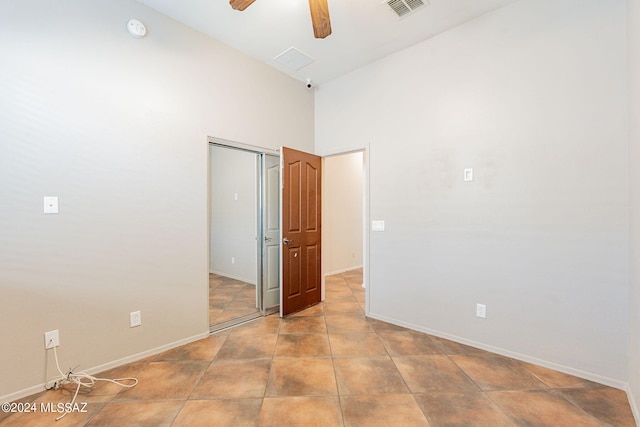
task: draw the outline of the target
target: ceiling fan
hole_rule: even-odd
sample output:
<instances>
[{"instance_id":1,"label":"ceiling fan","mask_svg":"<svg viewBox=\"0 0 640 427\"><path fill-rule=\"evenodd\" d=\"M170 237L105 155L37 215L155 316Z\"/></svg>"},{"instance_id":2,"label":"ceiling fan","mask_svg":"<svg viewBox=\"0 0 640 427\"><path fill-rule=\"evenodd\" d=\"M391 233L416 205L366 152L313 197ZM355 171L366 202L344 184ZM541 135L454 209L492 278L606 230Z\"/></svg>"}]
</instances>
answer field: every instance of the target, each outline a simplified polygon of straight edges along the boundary
<instances>
[{"instance_id":1,"label":"ceiling fan","mask_svg":"<svg viewBox=\"0 0 640 427\"><path fill-rule=\"evenodd\" d=\"M309 0L309 5L314 33L315 38L324 38L330 35L332 31L331 28L330 19L327 0ZM229 0L231 7L235 10L243 11L252 4L256 0Z\"/></svg>"}]
</instances>

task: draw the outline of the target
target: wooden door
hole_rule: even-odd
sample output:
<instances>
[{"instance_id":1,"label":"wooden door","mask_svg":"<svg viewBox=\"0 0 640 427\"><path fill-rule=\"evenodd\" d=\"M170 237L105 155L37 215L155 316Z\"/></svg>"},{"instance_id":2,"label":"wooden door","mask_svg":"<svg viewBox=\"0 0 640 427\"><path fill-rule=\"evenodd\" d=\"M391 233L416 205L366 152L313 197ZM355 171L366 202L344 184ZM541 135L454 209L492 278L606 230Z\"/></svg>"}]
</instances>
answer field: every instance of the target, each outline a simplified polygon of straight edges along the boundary
<instances>
[{"instance_id":1,"label":"wooden door","mask_svg":"<svg viewBox=\"0 0 640 427\"><path fill-rule=\"evenodd\" d=\"M282 272L281 317L321 302L321 157L284 147L281 152L281 167L283 176L282 191Z\"/></svg>"}]
</instances>

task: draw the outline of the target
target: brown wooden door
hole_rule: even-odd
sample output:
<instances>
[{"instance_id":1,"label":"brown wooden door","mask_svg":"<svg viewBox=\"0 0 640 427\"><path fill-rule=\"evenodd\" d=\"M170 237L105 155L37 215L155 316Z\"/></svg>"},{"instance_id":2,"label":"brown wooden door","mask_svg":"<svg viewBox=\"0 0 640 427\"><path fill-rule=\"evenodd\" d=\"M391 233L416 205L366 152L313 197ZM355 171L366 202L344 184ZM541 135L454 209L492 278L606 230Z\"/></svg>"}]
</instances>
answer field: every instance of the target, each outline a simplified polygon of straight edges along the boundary
<instances>
[{"instance_id":1,"label":"brown wooden door","mask_svg":"<svg viewBox=\"0 0 640 427\"><path fill-rule=\"evenodd\" d=\"M283 177L282 190L282 288L281 315L285 316L321 302L321 157L284 147L281 152Z\"/></svg>"}]
</instances>

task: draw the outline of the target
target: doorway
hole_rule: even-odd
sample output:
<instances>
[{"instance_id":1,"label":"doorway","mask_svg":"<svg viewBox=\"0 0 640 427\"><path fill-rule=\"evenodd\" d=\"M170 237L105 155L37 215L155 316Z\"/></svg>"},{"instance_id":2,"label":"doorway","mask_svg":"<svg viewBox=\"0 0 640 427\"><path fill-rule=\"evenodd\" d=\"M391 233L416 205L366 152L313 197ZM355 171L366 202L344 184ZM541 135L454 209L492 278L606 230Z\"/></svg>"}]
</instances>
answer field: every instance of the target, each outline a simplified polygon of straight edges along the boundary
<instances>
[{"instance_id":1,"label":"doorway","mask_svg":"<svg viewBox=\"0 0 640 427\"><path fill-rule=\"evenodd\" d=\"M364 166L363 151L348 153L325 157L323 167L325 175L324 184L325 190L323 200L324 205L323 220L325 249L323 255L326 275L338 274L363 267L364 201Z\"/></svg>"},{"instance_id":2,"label":"doorway","mask_svg":"<svg viewBox=\"0 0 640 427\"><path fill-rule=\"evenodd\" d=\"M264 315L279 306L279 153L222 140L209 138L209 314L210 330L214 332Z\"/></svg>"},{"instance_id":3,"label":"doorway","mask_svg":"<svg viewBox=\"0 0 640 427\"><path fill-rule=\"evenodd\" d=\"M210 156L215 156L215 151L243 153L244 165L228 167L234 162L210 157L210 250L211 260L210 307L211 331L214 332L264 315L281 308L282 256L282 241L292 242L288 238L284 238L280 229L282 222L280 191L282 183L281 151L269 150L209 137ZM361 277L361 287L366 288L369 282L368 267L368 199L367 146L351 151L327 154L322 160L322 164L345 161L352 166L337 179L338 185L322 193L323 197L334 192L342 192L336 198L358 203L347 208L343 202L334 203L337 210L322 211L321 216L336 224L347 224L346 232L322 226L322 239L334 243L321 247L322 263L320 275L321 299L325 296L325 275L345 274L352 271ZM253 259L255 276L248 280L212 267L219 261L228 268L238 262L238 257L215 246L217 242L222 243L226 238L229 243L234 240L244 243L251 242L255 257L240 255L245 265L247 259ZM247 220L240 226L244 231L251 230L251 238L243 237L229 230L229 224L245 215L234 213L219 221L215 215L252 198L255 203L248 210ZM342 267L334 262L336 250L331 248L347 249L347 256L342 255ZM246 189L236 191L239 184L235 182L240 176L249 177ZM216 185L226 185L225 198L217 200ZM363 300L358 301L367 314L369 292L362 291ZM356 223L343 215L348 212L356 212ZM232 296L232 285L240 285L240 292ZM228 170L227 175L217 175L216 167L221 170ZM253 302L249 312L241 312L249 307L239 305ZM351 243L344 245L345 239L351 239ZM325 175L317 178L324 183ZM334 261L326 263L330 257ZM226 310L226 317L221 315Z\"/></svg>"}]
</instances>

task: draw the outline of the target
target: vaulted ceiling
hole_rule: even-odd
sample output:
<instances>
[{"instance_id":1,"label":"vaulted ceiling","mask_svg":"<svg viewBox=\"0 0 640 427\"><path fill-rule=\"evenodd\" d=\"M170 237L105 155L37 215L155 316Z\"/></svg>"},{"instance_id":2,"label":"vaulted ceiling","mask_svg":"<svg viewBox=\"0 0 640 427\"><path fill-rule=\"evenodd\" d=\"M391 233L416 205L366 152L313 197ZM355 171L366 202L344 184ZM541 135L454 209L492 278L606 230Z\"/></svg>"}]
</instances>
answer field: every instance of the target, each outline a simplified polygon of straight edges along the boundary
<instances>
[{"instance_id":1,"label":"vaulted ceiling","mask_svg":"<svg viewBox=\"0 0 640 427\"><path fill-rule=\"evenodd\" d=\"M332 34L322 40L314 38L308 0L257 0L244 11L233 10L227 0L136 0L144 4L302 81L310 79L317 85L328 81L388 55L435 36L440 33L518 0L422 0L426 5L400 18L384 0L327 0L331 19ZM278 59L274 59L291 48L295 49ZM303 66L305 57L311 62ZM410 4L417 0L405 0Z\"/></svg>"}]
</instances>

